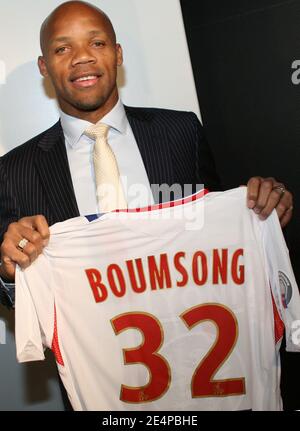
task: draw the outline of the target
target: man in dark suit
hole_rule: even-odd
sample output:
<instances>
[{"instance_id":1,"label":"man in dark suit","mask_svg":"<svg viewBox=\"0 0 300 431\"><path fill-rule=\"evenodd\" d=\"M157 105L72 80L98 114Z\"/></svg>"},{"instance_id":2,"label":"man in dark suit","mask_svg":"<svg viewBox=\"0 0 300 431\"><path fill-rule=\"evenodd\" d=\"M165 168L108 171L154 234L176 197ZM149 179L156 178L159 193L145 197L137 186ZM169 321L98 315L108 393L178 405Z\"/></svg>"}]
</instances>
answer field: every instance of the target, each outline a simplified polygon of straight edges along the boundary
<instances>
[{"instance_id":1,"label":"man in dark suit","mask_svg":"<svg viewBox=\"0 0 300 431\"><path fill-rule=\"evenodd\" d=\"M108 141L115 153L121 175L129 180L129 185L143 184L148 192L153 184L182 185L189 184L194 185L204 183L209 190L221 189L213 158L199 122L194 114L167 110L124 107L119 99L116 81L117 67L122 64L122 48L116 41L115 33L109 18L99 9L86 3L73 1L60 5L43 23L41 31L41 46L43 55L39 59L39 67L42 75L51 79L55 88L61 112L61 120L50 129L0 158L0 233L2 242L0 276L7 282L13 282L16 263L25 268L31 264L42 251L49 237L49 225L82 214L100 211L95 200L95 178L92 161L93 141L83 133L87 126L102 121L110 127ZM258 177L248 180L248 207L254 209L261 218L266 218L275 207L283 227L290 220L292 211L292 196L282 185L272 178L265 179ZM153 201L159 201L159 196L152 193Z\"/></svg>"}]
</instances>

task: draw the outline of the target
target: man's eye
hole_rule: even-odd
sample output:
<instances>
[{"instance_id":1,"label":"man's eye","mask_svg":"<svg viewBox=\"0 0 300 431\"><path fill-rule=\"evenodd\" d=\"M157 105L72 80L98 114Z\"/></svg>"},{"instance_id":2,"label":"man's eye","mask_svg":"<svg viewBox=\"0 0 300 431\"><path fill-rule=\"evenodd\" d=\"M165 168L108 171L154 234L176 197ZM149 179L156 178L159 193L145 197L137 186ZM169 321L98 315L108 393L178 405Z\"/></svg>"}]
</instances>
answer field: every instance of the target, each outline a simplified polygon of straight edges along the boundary
<instances>
[{"instance_id":1,"label":"man's eye","mask_svg":"<svg viewBox=\"0 0 300 431\"><path fill-rule=\"evenodd\" d=\"M56 49L55 52L55 53L60 54L64 53L65 52L67 48L65 47L60 47Z\"/></svg>"},{"instance_id":2,"label":"man's eye","mask_svg":"<svg viewBox=\"0 0 300 431\"><path fill-rule=\"evenodd\" d=\"M97 41L93 42L93 45L97 47L100 47L105 45L105 43L101 41Z\"/></svg>"}]
</instances>

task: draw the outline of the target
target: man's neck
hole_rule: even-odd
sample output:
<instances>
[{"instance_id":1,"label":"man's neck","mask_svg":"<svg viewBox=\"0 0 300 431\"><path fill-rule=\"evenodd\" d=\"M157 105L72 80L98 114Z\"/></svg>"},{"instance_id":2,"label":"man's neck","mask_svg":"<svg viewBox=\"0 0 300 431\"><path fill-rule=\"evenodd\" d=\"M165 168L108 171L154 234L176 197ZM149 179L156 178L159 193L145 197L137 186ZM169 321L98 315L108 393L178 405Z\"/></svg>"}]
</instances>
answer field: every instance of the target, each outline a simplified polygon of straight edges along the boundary
<instances>
[{"instance_id":1,"label":"man's neck","mask_svg":"<svg viewBox=\"0 0 300 431\"><path fill-rule=\"evenodd\" d=\"M71 112L69 112L62 106L60 106L61 110L66 114L72 117L87 121L94 124L98 123L102 118L110 112L112 111L112 110L117 104L119 100L118 96L115 101L107 106L100 107L100 108L94 111L83 111L75 110Z\"/></svg>"}]
</instances>

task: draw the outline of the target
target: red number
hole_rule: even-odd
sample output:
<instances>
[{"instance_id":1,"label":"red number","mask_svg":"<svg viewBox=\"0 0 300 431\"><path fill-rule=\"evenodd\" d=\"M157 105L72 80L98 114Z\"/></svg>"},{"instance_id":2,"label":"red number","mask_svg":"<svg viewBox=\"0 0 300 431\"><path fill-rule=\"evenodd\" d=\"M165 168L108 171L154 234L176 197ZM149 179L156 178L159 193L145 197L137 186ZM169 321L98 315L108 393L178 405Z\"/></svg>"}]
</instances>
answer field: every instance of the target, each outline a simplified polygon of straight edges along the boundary
<instances>
[{"instance_id":1,"label":"red number","mask_svg":"<svg viewBox=\"0 0 300 431\"><path fill-rule=\"evenodd\" d=\"M216 325L218 334L215 342L213 346L198 366L194 373L192 380L192 397L221 397L235 395L241 395L245 394L245 378L240 378L221 380L213 380L214 376L229 356L235 346L238 335L238 325L235 317L230 310L221 305L215 304L205 304L193 308L182 314L181 317L190 330L198 324L205 321L210 321Z\"/></svg>"},{"instance_id":2,"label":"red number","mask_svg":"<svg viewBox=\"0 0 300 431\"><path fill-rule=\"evenodd\" d=\"M220 380L213 379L218 370L228 358L235 346L238 335L238 324L234 315L227 307L217 304L204 304L195 307L185 312L180 316L189 329L205 321L210 321L217 326L217 337L213 346L195 370L191 384L192 398L205 397L221 397L245 394L245 377ZM135 388L121 385L120 400L129 403L142 403L156 400L164 395L170 386L171 372L167 360L157 353L161 347L164 340L163 330L158 320L152 315L139 312L134 312L120 315L110 321L117 336L126 329L136 329L142 332L143 342L139 347L131 349L123 349L125 365L141 363L148 368L150 375L149 383L145 386Z\"/></svg>"},{"instance_id":3,"label":"red number","mask_svg":"<svg viewBox=\"0 0 300 431\"><path fill-rule=\"evenodd\" d=\"M124 355L124 361L125 365L141 363L146 366L150 374L150 378L149 382L146 386L134 388L122 385L120 397L121 401L129 403L138 403L154 401L163 396L169 387L171 379L171 371L168 362L162 356L157 353L163 343L163 330L158 320L153 315L137 312L120 315L113 319L111 322L116 335L127 329L135 329L140 330L143 336L143 342L139 347L131 349L123 349Z\"/></svg>"}]
</instances>

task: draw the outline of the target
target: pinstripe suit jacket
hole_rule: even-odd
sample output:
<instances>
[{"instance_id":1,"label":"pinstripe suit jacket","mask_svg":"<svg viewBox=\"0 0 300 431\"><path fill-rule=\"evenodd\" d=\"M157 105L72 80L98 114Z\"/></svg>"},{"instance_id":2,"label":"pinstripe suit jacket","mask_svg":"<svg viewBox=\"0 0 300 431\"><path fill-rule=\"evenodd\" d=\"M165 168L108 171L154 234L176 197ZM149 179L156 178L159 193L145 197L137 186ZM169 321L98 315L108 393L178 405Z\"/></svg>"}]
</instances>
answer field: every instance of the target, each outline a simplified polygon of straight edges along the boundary
<instances>
[{"instance_id":1,"label":"pinstripe suit jacket","mask_svg":"<svg viewBox=\"0 0 300 431\"><path fill-rule=\"evenodd\" d=\"M23 217L32 215L43 214L50 225L79 215L68 163L62 128L59 121L51 128L22 145L12 150L0 159L0 243L9 224ZM202 127L195 114L191 113L151 108L141 108L125 107L127 116L141 153L149 179L150 184L199 184L204 183L207 188L211 190L220 189L219 181L211 152L204 136Z\"/></svg>"}]
</instances>

